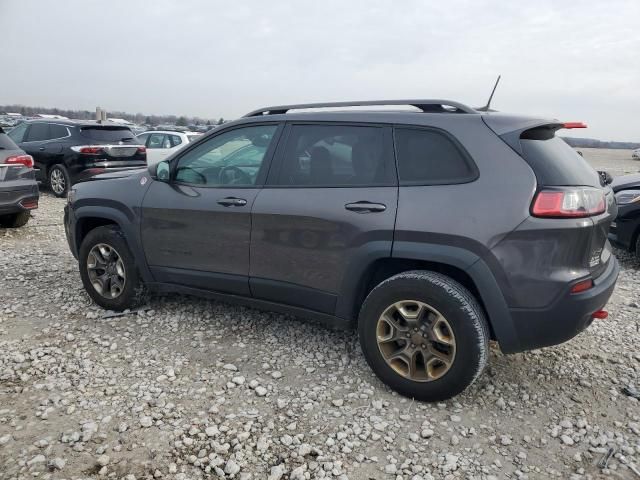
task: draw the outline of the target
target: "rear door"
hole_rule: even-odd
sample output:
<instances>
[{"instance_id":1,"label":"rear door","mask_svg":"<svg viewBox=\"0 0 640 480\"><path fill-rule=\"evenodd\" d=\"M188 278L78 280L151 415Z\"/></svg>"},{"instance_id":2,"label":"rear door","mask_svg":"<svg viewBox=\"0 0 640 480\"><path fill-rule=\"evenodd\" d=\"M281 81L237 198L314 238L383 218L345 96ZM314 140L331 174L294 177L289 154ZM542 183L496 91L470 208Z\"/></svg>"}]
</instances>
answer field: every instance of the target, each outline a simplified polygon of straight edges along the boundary
<instances>
[{"instance_id":1,"label":"rear door","mask_svg":"<svg viewBox=\"0 0 640 480\"><path fill-rule=\"evenodd\" d=\"M157 282L173 283L201 289L248 296L249 250L251 230L251 209L268 171L270 159L281 128L275 123L246 125L226 130L191 146L180 155L172 159L172 177L170 182L153 181L143 201L141 233L146 259Z\"/></svg>"},{"instance_id":2,"label":"rear door","mask_svg":"<svg viewBox=\"0 0 640 480\"><path fill-rule=\"evenodd\" d=\"M267 184L259 193L252 211L250 286L254 297L348 318L352 315L349 299L353 297L363 268L377 258L390 256L397 201L397 190L390 127L370 124L294 123L288 126L278 148L277 159L270 172Z\"/></svg>"}]
</instances>

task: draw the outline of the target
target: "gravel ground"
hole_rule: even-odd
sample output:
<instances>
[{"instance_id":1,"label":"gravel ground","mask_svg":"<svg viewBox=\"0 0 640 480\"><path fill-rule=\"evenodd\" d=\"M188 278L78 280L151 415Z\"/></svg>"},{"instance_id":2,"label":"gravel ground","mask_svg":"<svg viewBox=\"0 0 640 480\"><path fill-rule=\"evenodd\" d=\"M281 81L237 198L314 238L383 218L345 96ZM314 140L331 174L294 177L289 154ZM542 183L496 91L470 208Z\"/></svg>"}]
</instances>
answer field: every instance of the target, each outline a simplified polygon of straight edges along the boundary
<instances>
[{"instance_id":1,"label":"gravel ground","mask_svg":"<svg viewBox=\"0 0 640 480\"><path fill-rule=\"evenodd\" d=\"M41 477L67 479L99 477L130 480L143 478L194 479L204 477L250 479L411 479L588 478L640 479L627 465L640 466L640 401L621 392L626 385L640 386L640 265L630 255L617 251L623 269L608 309L611 316L564 345L505 357L494 346L488 369L468 391L453 400L437 404L414 403L391 392L374 377L364 361L354 332L336 332L286 316L176 295L152 297L145 309L122 316L109 315L92 304L82 289L76 263L67 249L62 223L63 201L45 193L33 220L25 229L0 231L0 479ZM593 165L617 175L640 169L627 152L582 149ZM617 451L604 470L596 465L611 446Z\"/></svg>"}]
</instances>

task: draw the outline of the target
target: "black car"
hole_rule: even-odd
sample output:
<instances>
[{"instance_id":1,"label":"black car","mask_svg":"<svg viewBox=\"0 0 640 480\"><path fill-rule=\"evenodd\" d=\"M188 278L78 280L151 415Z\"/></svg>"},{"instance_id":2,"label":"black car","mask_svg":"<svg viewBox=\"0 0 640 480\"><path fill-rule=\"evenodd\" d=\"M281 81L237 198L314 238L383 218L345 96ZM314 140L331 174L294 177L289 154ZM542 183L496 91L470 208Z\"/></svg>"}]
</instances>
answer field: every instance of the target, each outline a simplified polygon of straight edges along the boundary
<instances>
[{"instance_id":1,"label":"black car","mask_svg":"<svg viewBox=\"0 0 640 480\"><path fill-rule=\"evenodd\" d=\"M609 237L612 242L620 247L633 253L640 259L640 174L633 174L615 178L611 184L618 206L618 216L611 226Z\"/></svg>"},{"instance_id":2,"label":"black car","mask_svg":"<svg viewBox=\"0 0 640 480\"><path fill-rule=\"evenodd\" d=\"M405 100L296 105L264 108L214 130L148 169L100 175L71 189L64 213L69 247L78 260L81 279L88 294L103 308L118 310L135 307L143 298L144 290L187 293L238 302L315 319L338 326L358 328L362 350L371 367L384 382L405 395L425 400L440 400L459 393L476 379L488 361L488 339L495 339L506 354L562 343L607 315L603 309L615 287L619 267L606 236L617 211L612 192L596 171L555 133L572 125L545 119L482 112L456 102L440 100ZM321 108L409 104L415 111L328 110Z\"/></svg>"},{"instance_id":3,"label":"black car","mask_svg":"<svg viewBox=\"0 0 640 480\"><path fill-rule=\"evenodd\" d=\"M9 135L17 145L34 158L37 180L49 186L54 194L59 197L65 196L70 186L82 179L95 174L118 169L146 166L146 148L140 144L135 135L128 127L120 125L87 121L53 120L30 120L22 123L10 131Z\"/></svg>"},{"instance_id":4,"label":"black car","mask_svg":"<svg viewBox=\"0 0 640 480\"><path fill-rule=\"evenodd\" d=\"M33 167L33 159L18 147L0 127L0 227L13 228L24 226L30 220L30 211L38 207L39 193L38 186L36 182Z\"/></svg>"}]
</instances>

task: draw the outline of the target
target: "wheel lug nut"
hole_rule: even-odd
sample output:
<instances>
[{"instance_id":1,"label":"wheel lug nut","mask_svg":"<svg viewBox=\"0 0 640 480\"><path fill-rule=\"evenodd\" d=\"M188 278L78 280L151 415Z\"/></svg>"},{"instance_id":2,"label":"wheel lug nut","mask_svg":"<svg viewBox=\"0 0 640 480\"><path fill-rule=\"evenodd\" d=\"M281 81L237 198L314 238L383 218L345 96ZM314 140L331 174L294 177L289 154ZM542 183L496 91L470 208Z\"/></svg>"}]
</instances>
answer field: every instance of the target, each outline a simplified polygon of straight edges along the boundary
<instances>
[{"instance_id":1,"label":"wheel lug nut","mask_svg":"<svg viewBox=\"0 0 640 480\"><path fill-rule=\"evenodd\" d=\"M421 346L422 349L425 349L426 347L425 343L424 345L423 343Z\"/></svg>"},{"instance_id":2,"label":"wheel lug nut","mask_svg":"<svg viewBox=\"0 0 640 480\"><path fill-rule=\"evenodd\" d=\"M410 338L410 334L407 333L406 336L408 338Z\"/></svg>"},{"instance_id":3,"label":"wheel lug nut","mask_svg":"<svg viewBox=\"0 0 640 480\"><path fill-rule=\"evenodd\" d=\"M411 344L411 348L415 348L415 344Z\"/></svg>"}]
</instances>

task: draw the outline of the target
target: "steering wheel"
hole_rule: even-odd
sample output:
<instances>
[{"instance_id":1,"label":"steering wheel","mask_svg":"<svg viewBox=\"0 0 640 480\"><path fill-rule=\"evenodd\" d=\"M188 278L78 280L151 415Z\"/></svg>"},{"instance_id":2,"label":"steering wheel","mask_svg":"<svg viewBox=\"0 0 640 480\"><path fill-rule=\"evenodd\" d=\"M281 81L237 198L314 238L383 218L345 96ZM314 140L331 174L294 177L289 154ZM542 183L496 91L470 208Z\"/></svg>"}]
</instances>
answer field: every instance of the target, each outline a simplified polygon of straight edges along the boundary
<instances>
[{"instance_id":1,"label":"steering wheel","mask_svg":"<svg viewBox=\"0 0 640 480\"><path fill-rule=\"evenodd\" d=\"M227 166L222 168L219 173L219 182L224 185L229 184L238 184L249 185L253 183L249 174L244 171L236 166Z\"/></svg>"}]
</instances>

